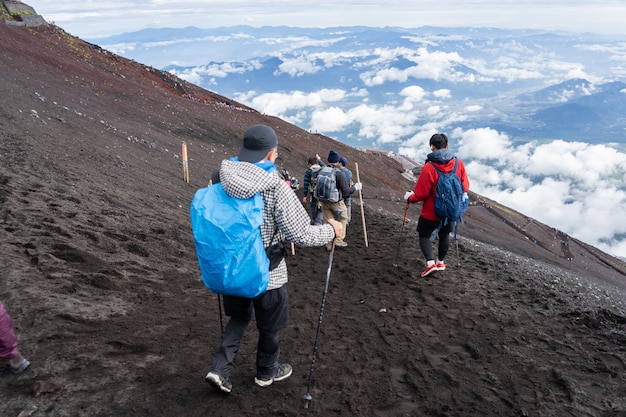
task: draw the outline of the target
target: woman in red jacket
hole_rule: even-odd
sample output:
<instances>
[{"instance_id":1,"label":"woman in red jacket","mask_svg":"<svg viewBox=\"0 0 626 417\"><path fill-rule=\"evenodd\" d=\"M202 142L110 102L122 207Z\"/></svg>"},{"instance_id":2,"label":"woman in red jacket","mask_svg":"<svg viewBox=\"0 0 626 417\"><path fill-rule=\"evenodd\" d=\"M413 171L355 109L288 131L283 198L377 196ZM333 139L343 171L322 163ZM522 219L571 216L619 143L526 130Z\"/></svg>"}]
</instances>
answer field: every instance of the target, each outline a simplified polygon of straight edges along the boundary
<instances>
[{"instance_id":1,"label":"woman in red jacket","mask_svg":"<svg viewBox=\"0 0 626 417\"><path fill-rule=\"evenodd\" d=\"M444 260L449 248L449 235L455 222L449 222L439 230L438 257L434 258L432 245L430 239L434 231L439 227L440 221L434 210L435 192L439 175L435 167L446 174L453 170L455 162L455 156L448 148L448 139L445 134L439 133L433 135L430 140L431 152L428 156L416 183L414 190L405 194L405 199L409 203L415 203L423 201L422 209L418 223L417 229L420 247L427 261L426 269L420 274L423 278L435 272L445 270ZM469 182L463 162L459 158L456 171L460 179L465 193L469 190Z\"/></svg>"}]
</instances>

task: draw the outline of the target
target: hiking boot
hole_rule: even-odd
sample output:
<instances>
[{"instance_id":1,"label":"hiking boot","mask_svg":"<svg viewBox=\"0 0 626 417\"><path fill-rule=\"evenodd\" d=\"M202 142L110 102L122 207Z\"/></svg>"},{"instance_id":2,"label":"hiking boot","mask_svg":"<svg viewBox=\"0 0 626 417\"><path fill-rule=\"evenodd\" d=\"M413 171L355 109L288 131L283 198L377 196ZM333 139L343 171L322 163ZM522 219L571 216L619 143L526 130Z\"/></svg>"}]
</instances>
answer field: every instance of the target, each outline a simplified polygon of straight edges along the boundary
<instances>
[{"instance_id":1,"label":"hiking boot","mask_svg":"<svg viewBox=\"0 0 626 417\"><path fill-rule=\"evenodd\" d=\"M439 270L436 264L434 263L431 265L427 265L423 272L421 273L421 277L425 277L427 276L435 273Z\"/></svg>"},{"instance_id":2,"label":"hiking boot","mask_svg":"<svg viewBox=\"0 0 626 417\"><path fill-rule=\"evenodd\" d=\"M9 370L15 374L20 374L30 366L30 362L26 359L20 354L12 358L8 359L0 359L0 370Z\"/></svg>"},{"instance_id":3,"label":"hiking boot","mask_svg":"<svg viewBox=\"0 0 626 417\"><path fill-rule=\"evenodd\" d=\"M436 263L437 270L439 271L443 271L447 268L446 267L443 261L440 261Z\"/></svg>"},{"instance_id":4,"label":"hiking boot","mask_svg":"<svg viewBox=\"0 0 626 417\"><path fill-rule=\"evenodd\" d=\"M255 377L255 381L256 385L263 387L267 387L276 381L281 381L288 378L292 375L293 370L291 365L287 363L279 365L273 377L267 378L261 378Z\"/></svg>"},{"instance_id":5,"label":"hiking boot","mask_svg":"<svg viewBox=\"0 0 626 417\"><path fill-rule=\"evenodd\" d=\"M216 388L225 393L230 393L232 390L232 384L229 378L225 378L220 374L216 372L212 371L205 376L205 381Z\"/></svg>"}]
</instances>

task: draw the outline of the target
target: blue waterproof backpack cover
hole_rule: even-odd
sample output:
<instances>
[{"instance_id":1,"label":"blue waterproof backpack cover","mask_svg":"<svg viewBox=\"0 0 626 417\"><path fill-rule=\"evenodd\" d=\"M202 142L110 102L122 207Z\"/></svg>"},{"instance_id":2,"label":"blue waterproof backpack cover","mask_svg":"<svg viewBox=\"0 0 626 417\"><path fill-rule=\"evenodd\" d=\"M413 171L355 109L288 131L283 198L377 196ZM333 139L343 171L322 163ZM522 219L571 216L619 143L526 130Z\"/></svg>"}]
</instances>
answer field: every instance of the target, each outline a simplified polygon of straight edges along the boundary
<instances>
[{"instance_id":1,"label":"blue waterproof backpack cover","mask_svg":"<svg viewBox=\"0 0 626 417\"><path fill-rule=\"evenodd\" d=\"M206 188L200 189L195 193L190 210L192 228L198 261L203 282L213 293L252 298L266 291L269 282L269 261L264 248L260 230L263 219L262 213L264 202L259 192L249 199L238 199L228 195L219 183Z\"/></svg>"}]
</instances>

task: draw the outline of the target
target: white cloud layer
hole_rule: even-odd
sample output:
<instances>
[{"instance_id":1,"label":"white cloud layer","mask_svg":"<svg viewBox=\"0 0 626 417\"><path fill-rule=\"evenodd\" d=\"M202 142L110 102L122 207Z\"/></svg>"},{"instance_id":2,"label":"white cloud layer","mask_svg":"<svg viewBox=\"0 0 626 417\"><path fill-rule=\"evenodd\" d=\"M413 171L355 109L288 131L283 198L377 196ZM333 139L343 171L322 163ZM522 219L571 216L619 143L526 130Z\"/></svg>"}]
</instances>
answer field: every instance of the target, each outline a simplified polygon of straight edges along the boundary
<instances>
[{"instance_id":1,"label":"white cloud layer","mask_svg":"<svg viewBox=\"0 0 626 417\"><path fill-rule=\"evenodd\" d=\"M567 142L558 140L546 143L531 142L520 146L514 146L507 136L489 128L464 131L457 129L450 135L458 141L458 155L467 162L467 170L472 182L472 190L532 217L543 223L553 226L581 240L591 244L607 252L626 256L626 244L623 239L626 234L626 223L620 220L626 217L626 154L609 145L594 145L578 142Z\"/></svg>"}]
</instances>

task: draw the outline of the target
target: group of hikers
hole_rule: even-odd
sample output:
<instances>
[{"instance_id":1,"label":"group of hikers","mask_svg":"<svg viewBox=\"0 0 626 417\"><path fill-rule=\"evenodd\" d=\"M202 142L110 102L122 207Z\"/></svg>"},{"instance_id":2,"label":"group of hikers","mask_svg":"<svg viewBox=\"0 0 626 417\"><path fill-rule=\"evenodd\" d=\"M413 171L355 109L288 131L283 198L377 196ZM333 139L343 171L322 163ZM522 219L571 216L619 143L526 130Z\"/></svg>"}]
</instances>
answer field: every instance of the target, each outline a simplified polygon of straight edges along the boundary
<instances>
[{"instance_id":1,"label":"group of hikers","mask_svg":"<svg viewBox=\"0 0 626 417\"><path fill-rule=\"evenodd\" d=\"M351 195L362 188L361 182L354 183L352 171L347 168L348 160L332 149L327 158L328 164L324 163L318 154L308 159L308 167L304 174L303 183L304 196L302 201L306 206L308 202L312 225L319 225L327 222L332 218L339 220L343 227L343 234L335 238L335 246L344 248L348 245L345 239L347 228L351 220ZM330 176L329 187L335 187L336 193L326 196L322 195L325 186L320 182ZM332 247L327 243L326 247L329 251Z\"/></svg>"},{"instance_id":2,"label":"group of hikers","mask_svg":"<svg viewBox=\"0 0 626 417\"><path fill-rule=\"evenodd\" d=\"M218 183L228 198L241 201L260 195L258 210L261 244L267 251L266 266L270 271L263 271L267 279L260 290L252 295L231 294L227 291L219 292L228 321L222 332L220 340L212 355L212 362L204 380L223 393L231 393L233 364L246 329L254 316L259 335L257 344L255 385L264 387L289 378L293 373L292 365L279 362L280 350L279 332L289 324L289 305L287 288L288 274L283 250L273 251L267 250L288 241L302 247L326 246L329 251L333 246L345 247L346 230L350 220L350 196L363 187L360 182L353 183L347 160L332 149L329 153L325 164L318 155L309 159L304 178L304 197L301 203L292 188L284 179L275 166L278 150L278 139L274 130L266 125L258 124L246 129L238 156L222 161L220 168L212 174L210 188ZM453 177L466 200L469 183L463 162L448 149L448 137L439 133L431 137L429 143L431 150L413 189L404 195L407 211L410 203L423 202L417 228L420 248L427 263L420 276L425 277L446 269L444 260L449 248L450 238L454 222L443 222L438 210L436 194L440 177ZM20 353L10 317L0 301L0 371L5 370L18 374L26 370L31 363ZM434 233L438 238L438 251L435 257L431 241ZM204 281L206 272L201 261L200 266ZM196 242L199 261L201 246ZM308 202L310 213L304 208ZM196 227L192 215L192 228Z\"/></svg>"},{"instance_id":3,"label":"group of hikers","mask_svg":"<svg viewBox=\"0 0 626 417\"><path fill-rule=\"evenodd\" d=\"M304 206L276 168L275 163L278 153L278 137L271 127L261 124L251 126L244 134L242 146L237 157L222 161L220 169L212 174L212 184L220 184L227 195L236 199L247 199L259 193L262 198L262 219L260 234L265 248L271 248L278 242L287 240L301 247L325 246L330 251L332 246L345 247L346 230L350 220L350 195L363 188L361 182L353 183L352 174L346 166L348 161L332 149L329 153L325 164L318 155L309 159L303 182ZM212 362L204 380L221 392L230 393L233 387L231 380L234 360L246 329L254 315L259 335L257 344L255 384L264 387L289 378L293 372L292 365L279 361L280 351L279 332L289 324L289 305L286 284L289 279L284 254L275 259L269 253L269 279L263 290L251 297L219 292L228 321L222 332L220 340L212 355ZM449 238L454 222L444 222L436 213L435 194L439 177L454 176L459 190L467 196L469 182L464 165L448 148L448 137L444 134L434 134L429 143L431 150L413 190L405 194L406 205L423 202L417 228L420 246L426 260L426 267L420 276L425 277L445 269L444 260L449 247ZM195 240L203 279L208 286L201 252L202 244ZM433 253L431 237L435 232L439 239L437 257ZM210 210L210 204L202 210ZM308 203L309 211L304 207Z\"/></svg>"}]
</instances>

